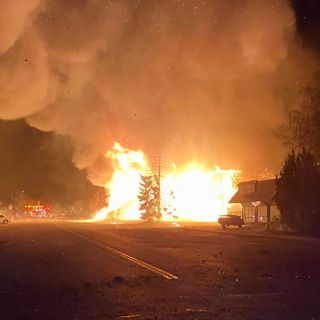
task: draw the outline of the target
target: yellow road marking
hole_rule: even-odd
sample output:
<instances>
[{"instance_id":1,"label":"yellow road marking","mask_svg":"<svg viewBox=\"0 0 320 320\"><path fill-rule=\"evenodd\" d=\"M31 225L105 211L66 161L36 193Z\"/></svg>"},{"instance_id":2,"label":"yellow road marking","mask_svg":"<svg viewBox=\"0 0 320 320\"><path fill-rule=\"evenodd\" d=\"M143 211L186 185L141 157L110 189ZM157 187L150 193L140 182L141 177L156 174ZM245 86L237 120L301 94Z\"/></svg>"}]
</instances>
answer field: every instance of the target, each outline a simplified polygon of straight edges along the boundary
<instances>
[{"instance_id":1,"label":"yellow road marking","mask_svg":"<svg viewBox=\"0 0 320 320\"><path fill-rule=\"evenodd\" d=\"M94 240L83 235L77 232L71 230L60 225L56 224L57 226L70 233L80 238L92 243L101 248L113 254L121 257L146 269L155 273L161 276L166 279L170 280L174 280L178 279L178 277L170 273L159 268L148 263L131 256L118 250L104 244L104 243Z\"/></svg>"}]
</instances>

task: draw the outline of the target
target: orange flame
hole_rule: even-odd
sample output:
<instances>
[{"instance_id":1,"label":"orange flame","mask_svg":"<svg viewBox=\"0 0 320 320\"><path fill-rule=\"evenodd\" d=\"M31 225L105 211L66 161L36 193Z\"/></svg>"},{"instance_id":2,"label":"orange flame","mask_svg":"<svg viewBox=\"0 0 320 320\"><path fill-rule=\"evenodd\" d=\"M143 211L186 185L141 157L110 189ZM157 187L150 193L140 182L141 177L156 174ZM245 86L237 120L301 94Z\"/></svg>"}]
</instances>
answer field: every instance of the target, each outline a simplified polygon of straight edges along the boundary
<instances>
[{"instance_id":1,"label":"orange flame","mask_svg":"<svg viewBox=\"0 0 320 320\"><path fill-rule=\"evenodd\" d=\"M236 191L235 184L234 184L236 175L240 171L234 170L224 170L217 167L211 170L207 170L199 164L190 164L179 173L170 175L164 178L164 183L172 186L174 197L174 205L177 217L182 220L199 221L217 221L220 214L227 214L228 202Z\"/></svg>"},{"instance_id":2,"label":"orange flame","mask_svg":"<svg viewBox=\"0 0 320 320\"><path fill-rule=\"evenodd\" d=\"M140 175L145 173L147 169L147 162L142 151L134 151L124 148L118 143L116 142L111 150L105 156L111 160L113 169L113 174L111 179L105 186L109 191L110 194L108 207L99 210L93 219L96 221L103 220L112 215L125 220L136 220L140 218L139 208L139 204L137 197L139 190Z\"/></svg>"},{"instance_id":3,"label":"orange flame","mask_svg":"<svg viewBox=\"0 0 320 320\"><path fill-rule=\"evenodd\" d=\"M175 219L193 221L217 221L219 215L227 213L228 201L236 191L235 183L235 179L239 172L238 170L223 170L218 167L208 170L199 164L193 163L186 166L181 171L173 170L161 177L161 191L163 220L171 220ZM140 220L139 203L138 198L140 183L140 175L145 175L151 172L146 159L142 151L135 151L124 148L118 143L115 143L112 149L105 155L112 161L113 173L111 180L105 186L109 191L110 195L109 200L109 206L100 210L93 219L95 221L103 220L109 217L115 217L124 220ZM167 214L172 211L175 213Z\"/></svg>"}]
</instances>

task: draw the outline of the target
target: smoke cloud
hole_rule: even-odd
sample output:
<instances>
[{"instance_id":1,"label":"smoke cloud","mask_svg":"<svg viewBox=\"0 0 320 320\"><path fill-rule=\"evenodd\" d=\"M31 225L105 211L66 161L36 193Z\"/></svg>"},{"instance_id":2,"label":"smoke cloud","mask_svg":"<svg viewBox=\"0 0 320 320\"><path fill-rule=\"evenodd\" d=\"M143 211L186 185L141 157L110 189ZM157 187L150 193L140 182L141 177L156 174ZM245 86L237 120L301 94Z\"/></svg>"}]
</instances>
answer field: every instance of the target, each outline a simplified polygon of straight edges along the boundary
<instances>
[{"instance_id":1,"label":"smoke cloud","mask_svg":"<svg viewBox=\"0 0 320 320\"><path fill-rule=\"evenodd\" d=\"M74 162L80 169L87 168L89 177L94 184L101 185L108 179L110 168L103 155L117 140L130 148L140 148L150 155L161 150L168 161L183 162L195 159L229 168L253 170L269 167L272 171L277 169L282 156L280 143L274 136L275 129L282 123L286 108L295 101L313 66L311 54L302 49L295 34L295 17L288 1L236 0L232 1L126 0L0 0L1 7L0 18L0 119L26 118L30 125L44 131L51 131L72 137L75 145Z\"/></svg>"}]
</instances>

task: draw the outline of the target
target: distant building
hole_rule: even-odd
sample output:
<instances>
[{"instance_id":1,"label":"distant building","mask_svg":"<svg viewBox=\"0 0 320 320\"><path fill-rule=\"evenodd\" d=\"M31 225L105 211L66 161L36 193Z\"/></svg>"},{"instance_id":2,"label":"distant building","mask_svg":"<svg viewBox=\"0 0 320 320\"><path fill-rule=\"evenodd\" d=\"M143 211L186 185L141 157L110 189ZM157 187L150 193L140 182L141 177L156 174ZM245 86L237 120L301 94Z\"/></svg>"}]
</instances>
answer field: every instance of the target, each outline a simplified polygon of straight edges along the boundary
<instances>
[{"instance_id":1,"label":"distant building","mask_svg":"<svg viewBox=\"0 0 320 320\"><path fill-rule=\"evenodd\" d=\"M257 180L242 182L238 184L238 190L236 194L230 199L229 204L241 204L242 208L242 217L246 223L255 222L267 222L271 221L275 217L280 218L280 212L278 209L274 199L276 194L276 179L271 179L267 180L263 180L259 181Z\"/></svg>"}]
</instances>

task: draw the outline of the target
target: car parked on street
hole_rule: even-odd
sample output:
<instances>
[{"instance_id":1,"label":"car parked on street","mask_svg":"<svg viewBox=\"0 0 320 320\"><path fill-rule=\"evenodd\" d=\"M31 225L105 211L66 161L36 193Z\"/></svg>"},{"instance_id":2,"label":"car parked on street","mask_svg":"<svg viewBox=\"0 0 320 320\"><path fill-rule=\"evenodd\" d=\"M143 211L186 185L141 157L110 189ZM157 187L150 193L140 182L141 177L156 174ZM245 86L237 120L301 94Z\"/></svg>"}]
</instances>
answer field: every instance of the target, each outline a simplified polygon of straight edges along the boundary
<instances>
[{"instance_id":1,"label":"car parked on street","mask_svg":"<svg viewBox=\"0 0 320 320\"><path fill-rule=\"evenodd\" d=\"M0 224L5 224L9 223L9 219L5 216L1 214L0 215Z\"/></svg>"},{"instance_id":2,"label":"car parked on street","mask_svg":"<svg viewBox=\"0 0 320 320\"><path fill-rule=\"evenodd\" d=\"M225 215L221 215L218 220L218 222L222 227L224 230L226 227L233 226L237 226L240 228L245 224L243 219L240 216L236 215L229 214Z\"/></svg>"}]
</instances>

